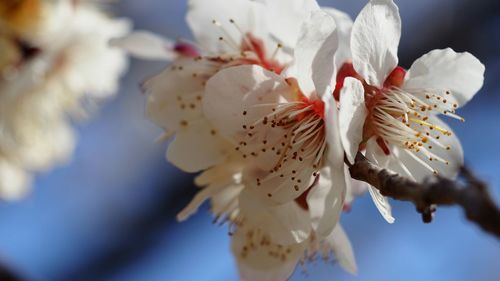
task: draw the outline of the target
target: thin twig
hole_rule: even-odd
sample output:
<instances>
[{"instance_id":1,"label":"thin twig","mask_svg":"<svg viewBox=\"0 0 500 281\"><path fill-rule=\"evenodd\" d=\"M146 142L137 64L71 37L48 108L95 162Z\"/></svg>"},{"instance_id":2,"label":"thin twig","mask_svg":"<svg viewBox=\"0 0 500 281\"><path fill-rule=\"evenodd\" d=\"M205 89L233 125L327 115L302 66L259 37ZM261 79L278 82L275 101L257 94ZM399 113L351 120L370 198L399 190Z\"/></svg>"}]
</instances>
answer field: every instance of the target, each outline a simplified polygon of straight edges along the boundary
<instances>
[{"instance_id":1,"label":"thin twig","mask_svg":"<svg viewBox=\"0 0 500 281\"><path fill-rule=\"evenodd\" d=\"M472 172L465 167L461 168L459 176L464 180L464 183L437 176L429 178L422 183L418 183L407 178L390 172L375 165L370 162L359 152L354 163L350 168L352 178L366 182L379 190L382 195L398 200L414 202L418 212L422 214L423 222L430 223L437 206L449 206L456 205L461 207L464 211L467 218L471 221L479 225L483 230L500 238L500 210L489 193L486 184L475 177Z\"/></svg>"}]
</instances>

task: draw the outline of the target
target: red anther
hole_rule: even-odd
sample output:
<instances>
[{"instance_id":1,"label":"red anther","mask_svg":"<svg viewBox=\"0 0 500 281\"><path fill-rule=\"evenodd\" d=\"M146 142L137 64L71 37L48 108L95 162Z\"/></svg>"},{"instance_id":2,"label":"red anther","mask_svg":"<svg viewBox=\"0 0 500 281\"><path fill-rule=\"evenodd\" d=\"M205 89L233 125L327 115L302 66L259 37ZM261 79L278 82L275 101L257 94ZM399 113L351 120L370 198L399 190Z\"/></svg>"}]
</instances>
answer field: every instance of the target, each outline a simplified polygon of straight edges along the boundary
<instances>
[{"instance_id":1,"label":"red anther","mask_svg":"<svg viewBox=\"0 0 500 281\"><path fill-rule=\"evenodd\" d=\"M266 53L264 42L250 33L247 33L242 41L241 50L243 52L253 52L257 57L257 59L243 59L242 62L246 64L252 64L259 65L266 69L274 72L280 75L284 68L281 64L272 58L267 58Z\"/></svg>"},{"instance_id":2,"label":"red anther","mask_svg":"<svg viewBox=\"0 0 500 281\"><path fill-rule=\"evenodd\" d=\"M402 86L404 82L406 71L405 69L399 66L397 66L389 75L384 83L384 88L398 87L398 88Z\"/></svg>"},{"instance_id":3,"label":"red anther","mask_svg":"<svg viewBox=\"0 0 500 281\"><path fill-rule=\"evenodd\" d=\"M186 57L198 57L201 55L200 54L197 48L191 44L186 42L178 41L174 47L174 51L178 53L180 55Z\"/></svg>"}]
</instances>

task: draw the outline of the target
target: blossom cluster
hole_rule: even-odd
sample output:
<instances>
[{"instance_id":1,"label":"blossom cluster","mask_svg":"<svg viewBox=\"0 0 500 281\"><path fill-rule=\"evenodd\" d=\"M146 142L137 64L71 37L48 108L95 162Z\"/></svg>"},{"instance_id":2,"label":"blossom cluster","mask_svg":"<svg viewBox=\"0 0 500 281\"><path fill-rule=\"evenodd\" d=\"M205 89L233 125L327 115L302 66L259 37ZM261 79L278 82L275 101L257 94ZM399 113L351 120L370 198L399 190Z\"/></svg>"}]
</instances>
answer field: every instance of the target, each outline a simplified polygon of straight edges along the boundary
<instances>
[{"instance_id":1,"label":"blossom cluster","mask_svg":"<svg viewBox=\"0 0 500 281\"><path fill-rule=\"evenodd\" d=\"M108 42L111 38L125 35L129 29L127 21L111 19L97 7L95 2L58 0L51 1L35 0L1 0L0 6L0 198L5 199L13 199L21 197L29 190L32 173L45 171L60 163L67 161L73 150L75 139L69 116L79 119L87 115L87 109L98 101L113 95L117 91L119 75L126 69L126 56L123 50L109 48Z\"/></svg>"},{"instance_id":2,"label":"blossom cluster","mask_svg":"<svg viewBox=\"0 0 500 281\"><path fill-rule=\"evenodd\" d=\"M209 200L217 222L230 222L232 234L232 248L242 280L286 280L293 272L296 266L317 258L334 259L349 272L357 272L351 245L339 222L342 210L348 209L354 197L367 188L379 212L391 224L394 220L388 200L374 188L352 180L347 168L361 152L373 163L417 181L435 173L452 179L463 161L462 148L455 134L438 116L446 116L464 121L455 111L474 96L483 84L484 66L470 53L458 53L451 49L434 50L417 59L409 69L399 66L397 53L401 34L401 21L398 8L392 0L370 0L354 20L341 11L328 7L320 7L315 0L190 0L187 21L196 41L181 40L174 42L141 30L112 43L139 57L172 61L168 68L143 84L144 91L148 94L147 116L165 130L163 138L174 137L167 150L167 160L186 172L202 172L194 181L203 188L178 216L181 221L191 216L204 201Z\"/></svg>"}]
</instances>

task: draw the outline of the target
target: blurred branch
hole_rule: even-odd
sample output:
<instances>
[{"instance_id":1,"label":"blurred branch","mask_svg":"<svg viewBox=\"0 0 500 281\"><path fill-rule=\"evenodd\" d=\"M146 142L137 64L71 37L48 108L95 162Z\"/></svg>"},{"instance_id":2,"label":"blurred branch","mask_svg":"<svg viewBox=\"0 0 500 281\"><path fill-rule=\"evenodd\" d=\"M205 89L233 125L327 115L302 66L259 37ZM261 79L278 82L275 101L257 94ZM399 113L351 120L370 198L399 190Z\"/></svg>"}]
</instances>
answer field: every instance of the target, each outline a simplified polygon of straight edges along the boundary
<instances>
[{"instance_id":1,"label":"blurred branch","mask_svg":"<svg viewBox=\"0 0 500 281\"><path fill-rule=\"evenodd\" d=\"M398 200L414 202L418 212L422 214L423 222L428 223L432 221L433 214L436 210L436 206L449 206L456 205L461 207L464 211L467 218L471 221L479 225L483 230L500 238L500 210L490 195L486 184L481 181L474 176L471 171L464 167L461 168L460 175L464 180L464 184L456 181L437 176L430 178L423 183L418 183L405 177L394 174L371 163L359 152L354 163L350 168L352 178L366 182L379 190L382 195Z\"/></svg>"}]
</instances>

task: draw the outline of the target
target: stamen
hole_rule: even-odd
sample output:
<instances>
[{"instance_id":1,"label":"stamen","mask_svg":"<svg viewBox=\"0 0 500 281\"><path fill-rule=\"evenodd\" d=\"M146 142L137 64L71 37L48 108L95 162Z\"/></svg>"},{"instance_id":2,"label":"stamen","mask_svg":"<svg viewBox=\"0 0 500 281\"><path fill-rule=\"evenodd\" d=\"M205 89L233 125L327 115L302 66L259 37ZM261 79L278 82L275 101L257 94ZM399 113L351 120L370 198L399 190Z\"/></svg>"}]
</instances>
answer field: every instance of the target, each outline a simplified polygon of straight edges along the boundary
<instances>
[{"instance_id":1,"label":"stamen","mask_svg":"<svg viewBox=\"0 0 500 281\"><path fill-rule=\"evenodd\" d=\"M231 35L222 25L219 21L215 20L213 20L212 23L219 28L222 32L224 36L220 36L219 39L221 42L225 42L228 46L238 52L240 51L239 43L237 43ZM227 40L225 39L226 37L227 39Z\"/></svg>"}]
</instances>

